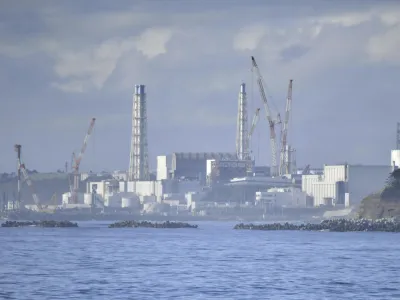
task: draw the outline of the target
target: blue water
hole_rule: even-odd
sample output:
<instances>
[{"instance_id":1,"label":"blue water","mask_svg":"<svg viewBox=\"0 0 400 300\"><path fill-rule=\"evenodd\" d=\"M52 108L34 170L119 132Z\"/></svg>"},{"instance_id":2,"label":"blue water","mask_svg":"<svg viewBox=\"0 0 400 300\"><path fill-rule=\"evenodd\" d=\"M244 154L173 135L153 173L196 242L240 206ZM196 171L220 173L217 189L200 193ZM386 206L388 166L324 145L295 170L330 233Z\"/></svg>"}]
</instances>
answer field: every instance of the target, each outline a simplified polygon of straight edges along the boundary
<instances>
[{"instance_id":1,"label":"blue water","mask_svg":"<svg viewBox=\"0 0 400 300\"><path fill-rule=\"evenodd\" d=\"M27 299L31 300L84 299L237 299L400 299L400 234L382 233L281 232L233 231L231 223L199 223L200 229L108 229L105 223L83 223L80 228L0 228L0 299Z\"/></svg>"}]
</instances>

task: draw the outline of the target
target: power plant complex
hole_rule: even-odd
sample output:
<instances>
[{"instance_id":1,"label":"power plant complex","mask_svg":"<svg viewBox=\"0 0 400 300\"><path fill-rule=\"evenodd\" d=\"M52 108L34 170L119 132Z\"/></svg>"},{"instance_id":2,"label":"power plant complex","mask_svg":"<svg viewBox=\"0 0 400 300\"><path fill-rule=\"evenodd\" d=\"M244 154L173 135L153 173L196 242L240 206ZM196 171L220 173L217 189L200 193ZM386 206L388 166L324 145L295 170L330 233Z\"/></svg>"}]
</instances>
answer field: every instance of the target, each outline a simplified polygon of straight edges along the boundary
<instances>
[{"instance_id":1,"label":"power plant complex","mask_svg":"<svg viewBox=\"0 0 400 300\"><path fill-rule=\"evenodd\" d=\"M320 169L314 169L307 165L302 170L297 169L295 150L290 144L289 133L289 122L291 114L293 81L289 79L284 117L271 110L265 90L265 84L255 58L251 57L252 68L255 72L264 114L268 123L271 159L270 166L261 166L257 164L250 148L252 136L259 120L262 108L256 109L249 125L248 102L245 83L240 83L238 97L238 109L236 127L236 151L228 152L177 152L157 156L156 174L152 174L149 169L149 161L147 125L146 85L135 85L133 94L132 125L129 164L128 171L116 172L108 175L106 179L85 176L80 170L80 164L96 120L92 118L79 155L72 154L71 170L66 169L69 191L64 191L60 201L53 197L54 203L42 203L36 192L34 182L21 159L21 145L16 145L18 190L16 199L6 202L3 196L2 210L13 211L30 210L39 213L62 213L72 210L84 213L115 213L169 216L225 216L241 214L261 218L287 213L298 214L306 212L314 213L319 209L342 209L358 205L364 196L381 189L389 172L400 165L400 123L397 124L397 148L391 152L390 164L382 166L351 165L347 163L332 165L325 165ZM30 186L34 204L25 204L21 197L21 186L25 182Z\"/></svg>"}]
</instances>

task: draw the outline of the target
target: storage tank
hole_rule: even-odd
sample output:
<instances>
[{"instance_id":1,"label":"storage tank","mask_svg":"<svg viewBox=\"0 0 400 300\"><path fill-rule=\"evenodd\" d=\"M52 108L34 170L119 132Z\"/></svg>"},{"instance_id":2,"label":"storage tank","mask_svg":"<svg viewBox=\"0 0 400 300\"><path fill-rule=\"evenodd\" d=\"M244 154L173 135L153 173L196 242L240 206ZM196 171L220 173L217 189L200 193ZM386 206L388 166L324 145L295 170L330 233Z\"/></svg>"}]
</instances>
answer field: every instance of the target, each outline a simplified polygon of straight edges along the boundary
<instances>
[{"instance_id":1,"label":"storage tank","mask_svg":"<svg viewBox=\"0 0 400 300\"><path fill-rule=\"evenodd\" d=\"M92 203L92 194L90 193L85 193L84 196L84 204L91 205Z\"/></svg>"},{"instance_id":2,"label":"storage tank","mask_svg":"<svg viewBox=\"0 0 400 300\"><path fill-rule=\"evenodd\" d=\"M124 208L134 208L138 207L139 203L140 203L140 199L137 197L122 197L121 202L121 207Z\"/></svg>"}]
</instances>

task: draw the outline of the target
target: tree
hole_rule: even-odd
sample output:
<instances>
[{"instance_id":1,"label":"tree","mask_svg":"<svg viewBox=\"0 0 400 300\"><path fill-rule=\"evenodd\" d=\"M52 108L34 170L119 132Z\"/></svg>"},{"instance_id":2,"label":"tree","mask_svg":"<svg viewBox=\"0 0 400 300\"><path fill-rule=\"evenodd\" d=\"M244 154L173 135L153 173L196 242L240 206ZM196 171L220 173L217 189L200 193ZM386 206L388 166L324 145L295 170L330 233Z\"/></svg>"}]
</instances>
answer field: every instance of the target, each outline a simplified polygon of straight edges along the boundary
<instances>
[{"instance_id":1,"label":"tree","mask_svg":"<svg viewBox=\"0 0 400 300\"><path fill-rule=\"evenodd\" d=\"M390 174L386 181L386 187L391 188L400 188L400 169L397 169L390 173Z\"/></svg>"},{"instance_id":2,"label":"tree","mask_svg":"<svg viewBox=\"0 0 400 300\"><path fill-rule=\"evenodd\" d=\"M381 198L398 198L400 201L400 169L397 169L390 173L390 174L386 181L386 185L381 194Z\"/></svg>"}]
</instances>

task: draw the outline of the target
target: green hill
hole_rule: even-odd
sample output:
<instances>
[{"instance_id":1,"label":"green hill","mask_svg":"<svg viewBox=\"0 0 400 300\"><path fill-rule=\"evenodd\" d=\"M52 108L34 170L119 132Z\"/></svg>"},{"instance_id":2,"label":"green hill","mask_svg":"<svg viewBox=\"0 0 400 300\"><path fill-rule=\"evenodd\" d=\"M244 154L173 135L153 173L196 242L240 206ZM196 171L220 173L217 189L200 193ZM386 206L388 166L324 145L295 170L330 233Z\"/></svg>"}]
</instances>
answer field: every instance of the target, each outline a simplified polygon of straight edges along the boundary
<instances>
[{"instance_id":1,"label":"green hill","mask_svg":"<svg viewBox=\"0 0 400 300\"><path fill-rule=\"evenodd\" d=\"M393 217L400 217L400 168L392 172L389 176L387 180L386 186L378 193L370 195L363 199L360 205L359 212L359 217L362 218L375 219Z\"/></svg>"}]
</instances>

